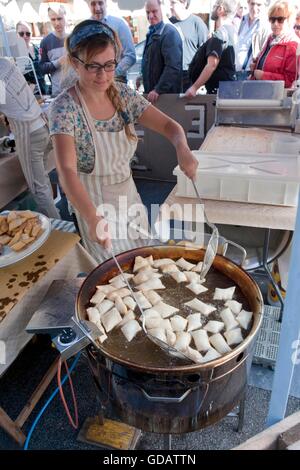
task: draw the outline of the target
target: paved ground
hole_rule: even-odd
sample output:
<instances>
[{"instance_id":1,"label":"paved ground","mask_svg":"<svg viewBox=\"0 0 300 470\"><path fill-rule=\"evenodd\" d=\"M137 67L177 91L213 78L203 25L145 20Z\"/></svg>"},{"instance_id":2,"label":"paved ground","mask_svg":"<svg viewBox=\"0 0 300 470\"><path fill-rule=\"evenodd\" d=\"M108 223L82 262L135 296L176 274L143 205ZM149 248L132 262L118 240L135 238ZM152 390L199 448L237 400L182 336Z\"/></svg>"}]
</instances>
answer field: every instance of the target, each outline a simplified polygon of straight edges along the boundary
<instances>
[{"instance_id":1,"label":"paved ground","mask_svg":"<svg viewBox=\"0 0 300 470\"><path fill-rule=\"evenodd\" d=\"M264 424L268 409L270 392L249 386L247 390L244 430L240 433L235 432L237 422L236 418L226 418L217 424L201 431L173 437L172 448L176 450L215 449L229 449L235 446L264 429ZM28 345L1 381L0 396L0 405L15 419L24 403L55 357L57 353L51 346L47 337L39 336L35 342ZM95 447L81 443L76 440L78 432L73 429L69 424L59 397L57 396L45 412L32 436L29 449L95 449ZM79 360L73 379L78 401L80 428L87 417L95 415L98 410L94 385L84 357ZM164 448L164 441L162 435L144 433L137 448L153 450ZM35 417L56 386L55 379L47 391L24 428L27 433ZM0 449L16 449L19 447L0 429ZM300 405L300 399L290 398L288 406L288 415L298 410ZM70 399L68 387L66 387L65 395ZM110 410L107 415L111 415Z\"/></svg>"}]
</instances>

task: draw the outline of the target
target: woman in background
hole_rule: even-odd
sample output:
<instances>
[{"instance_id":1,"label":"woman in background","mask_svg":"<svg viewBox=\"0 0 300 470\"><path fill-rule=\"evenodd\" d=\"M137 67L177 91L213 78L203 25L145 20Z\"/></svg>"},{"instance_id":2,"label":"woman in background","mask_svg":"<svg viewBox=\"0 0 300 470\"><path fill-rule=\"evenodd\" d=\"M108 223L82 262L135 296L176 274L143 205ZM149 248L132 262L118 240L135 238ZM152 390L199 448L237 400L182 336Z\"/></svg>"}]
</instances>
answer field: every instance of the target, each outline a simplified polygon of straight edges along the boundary
<instances>
[{"instance_id":1,"label":"woman in background","mask_svg":"<svg viewBox=\"0 0 300 470\"><path fill-rule=\"evenodd\" d=\"M290 88L297 78L297 58L296 54L299 43L299 39L296 35L293 29L295 14L295 8L287 1L277 1L269 8L268 15L272 31L256 61L253 68L253 79L258 80L281 80L285 82L285 87Z\"/></svg>"},{"instance_id":2,"label":"woman in background","mask_svg":"<svg viewBox=\"0 0 300 470\"><path fill-rule=\"evenodd\" d=\"M40 58L39 54L39 50L37 46L31 42L31 30L29 25L25 22L19 21L16 26L16 30L19 36L23 38L25 42L28 49L28 54L33 63L34 68L41 91L42 95L47 94L47 87L42 73L39 66L39 62ZM37 84L35 79L33 71L24 74L26 81L30 84Z\"/></svg>"}]
</instances>

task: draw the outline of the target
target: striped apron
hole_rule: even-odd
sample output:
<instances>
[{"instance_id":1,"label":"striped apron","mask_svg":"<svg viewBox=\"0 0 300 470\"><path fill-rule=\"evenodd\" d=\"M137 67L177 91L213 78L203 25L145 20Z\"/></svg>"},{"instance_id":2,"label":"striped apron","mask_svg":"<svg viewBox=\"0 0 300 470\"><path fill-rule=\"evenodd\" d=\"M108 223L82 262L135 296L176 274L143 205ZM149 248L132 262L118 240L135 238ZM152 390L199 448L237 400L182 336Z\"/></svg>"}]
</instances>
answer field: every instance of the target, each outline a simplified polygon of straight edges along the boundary
<instances>
[{"instance_id":1,"label":"striped apron","mask_svg":"<svg viewBox=\"0 0 300 470\"><path fill-rule=\"evenodd\" d=\"M83 113L92 136L95 150L95 160L94 167L91 173L78 172L79 177L96 209L103 204L112 208L108 212L102 209L97 211L104 216L108 223L112 239L112 243L115 254L148 244L148 240L143 237L140 232L128 227L129 222L148 232L148 219L146 210L142 203L131 174L129 163L136 149L137 143L128 139L124 128L120 131L115 132L97 131L92 117L77 85L75 88ZM99 244L90 240L88 234L88 228L86 222L79 212L75 210L83 245L99 264L112 255Z\"/></svg>"},{"instance_id":2,"label":"striped apron","mask_svg":"<svg viewBox=\"0 0 300 470\"><path fill-rule=\"evenodd\" d=\"M30 191L34 194L35 192L34 180L31 160L30 131L31 121L19 121L9 118L10 127L15 137L16 142L16 146L20 164L28 186Z\"/></svg>"}]
</instances>

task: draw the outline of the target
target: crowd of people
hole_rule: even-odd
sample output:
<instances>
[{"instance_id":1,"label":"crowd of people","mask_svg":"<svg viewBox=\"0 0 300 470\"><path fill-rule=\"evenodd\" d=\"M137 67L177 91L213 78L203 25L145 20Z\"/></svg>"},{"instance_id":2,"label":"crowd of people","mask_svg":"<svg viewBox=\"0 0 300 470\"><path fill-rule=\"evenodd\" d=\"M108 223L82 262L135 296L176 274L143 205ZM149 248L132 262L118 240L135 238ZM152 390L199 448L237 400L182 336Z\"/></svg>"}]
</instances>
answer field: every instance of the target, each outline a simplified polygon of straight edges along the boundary
<instances>
[{"instance_id":1,"label":"crowd of people","mask_svg":"<svg viewBox=\"0 0 300 470\"><path fill-rule=\"evenodd\" d=\"M184 93L186 97L193 97L204 85L208 93L217 93L220 81L244 80L282 80L287 88L294 85L298 75L297 53L300 41L300 18L291 2L277 0L266 10L264 0L249 0L239 3L235 0L216 0L210 17L215 23L215 31L210 34L203 20L189 11L189 0L171 0L169 19L164 19L161 0L146 0L145 11L149 24L144 50L139 81L143 81L145 97L126 85L128 69L136 62L134 46L130 30L125 20L109 15L106 0L90 0L91 19L80 22L67 36L64 6L50 6L48 11L53 31L41 40L39 51L32 43L29 25L23 22L17 24L17 32L26 42L28 53L33 61L41 90L48 89L44 77L47 73L51 78L51 92L54 99L49 114L49 125L60 181L76 215L82 239L89 252L100 262L108 256L107 248L113 247L116 254L140 243L138 233L128 235L129 221L126 210L119 209L120 198L125 197L127 206L139 205L139 226L147 230L147 217L131 176L130 161L138 144L133 124L138 123L161 134L169 140L175 148L180 167L188 177L194 178L198 164L189 148L182 127L152 105L165 93ZM52 217L59 217L50 195L51 190L45 166L46 162L45 152L49 142L49 131L42 112L25 80L32 84L33 78L30 74L22 75L14 64L3 57L0 61L0 78L7 84L5 105L0 104L0 111L6 115L14 132L20 159L27 182L42 212ZM117 220L103 212L103 206L114 206ZM113 237L111 231L115 224L114 233L122 233L123 237Z\"/></svg>"},{"instance_id":2,"label":"crowd of people","mask_svg":"<svg viewBox=\"0 0 300 470\"><path fill-rule=\"evenodd\" d=\"M297 52L300 35L300 14L294 1L273 1L268 8L265 0L216 0L209 17L214 23L214 31L210 34L207 26L199 16L191 13L189 9L190 0L169 0L168 11L162 0L145 0L145 14L149 23L149 28L146 36L140 74L136 82L137 89L143 84L142 89L151 103L155 103L162 93L185 93L187 97L193 96L204 87L207 93L216 93L221 80L284 80L286 88L292 86L298 75ZM32 43L30 26L24 22L18 22L16 32L25 40L29 56L33 62L41 93L45 94L50 93L54 98L71 83L65 76L66 51L65 46L66 34L66 13L62 4L54 4L48 8L49 19L54 31L43 38L39 48ZM126 83L128 70L136 63L135 49L130 29L125 20L108 14L107 0L88 0L92 19L100 21L112 28L116 32L121 44L121 55L114 74L117 80ZM35 82L34 73L30 72L24 77L30 84ZM45 76L50 77L51 87L46 85Z\"/></svg>"}]
</instances>

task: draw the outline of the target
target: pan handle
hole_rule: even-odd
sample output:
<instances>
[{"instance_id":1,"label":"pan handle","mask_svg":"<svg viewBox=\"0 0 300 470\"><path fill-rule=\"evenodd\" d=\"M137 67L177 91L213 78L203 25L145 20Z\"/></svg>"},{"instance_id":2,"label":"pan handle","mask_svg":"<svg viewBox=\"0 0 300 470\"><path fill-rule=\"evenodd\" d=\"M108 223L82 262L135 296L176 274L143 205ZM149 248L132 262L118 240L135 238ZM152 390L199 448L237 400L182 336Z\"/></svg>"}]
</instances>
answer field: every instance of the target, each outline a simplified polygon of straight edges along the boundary
<instances>
[{"instance_id":1,"label":"pan handle","mask_svg":"<svg viewBox=\"0 0 300 470\"><path fill-rule=\"evenodd\" d=\"M172 404L176 403L180 403L189 395L192 390L191 388L185 391L184 394L179 397L171 397L153 396L148 394L143 388L139 387L142 392L147 400L153 402L157 402L172 403Z\"/></svg>"},{"instance_id":2,"label":"pan handle","mask_svg":"<svg viewBox=\"0 0 300 470\"><path fill-rule=\"evenodd\" d=\"M226 239L224 246L223 252L223 256L226 256L228 245L231 245L241 251L241 259L239 264L242 268L244 264L247 256L247 251L240 245L230 240L228 240Z\"/></svg>"}]
</instances>

